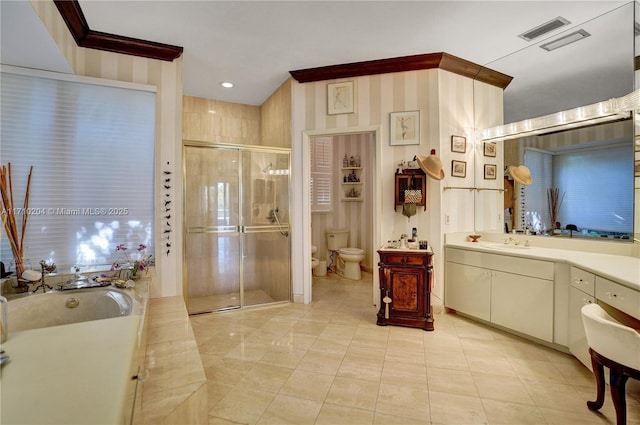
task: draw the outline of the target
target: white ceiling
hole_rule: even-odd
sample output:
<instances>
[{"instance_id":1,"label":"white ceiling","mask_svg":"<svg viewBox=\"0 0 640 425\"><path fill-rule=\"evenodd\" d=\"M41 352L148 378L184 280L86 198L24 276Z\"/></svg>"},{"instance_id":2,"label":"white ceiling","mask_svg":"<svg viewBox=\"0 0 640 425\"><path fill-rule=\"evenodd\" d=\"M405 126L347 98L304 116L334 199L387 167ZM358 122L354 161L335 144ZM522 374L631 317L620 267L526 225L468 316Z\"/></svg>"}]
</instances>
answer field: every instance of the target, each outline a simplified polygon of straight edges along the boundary
<instances>
[{"instance_id":1,"label":"white ceiling","mask_svg":"<svg viewBox=\"0 0 640 425\"><path fill-rule=\"evenodd\" d=\"M621 27L633 34L632 4L627 1L278 1L113 1L80 0L80 5L92 30L183 46L183 94L258 106L289 77L290 70L443 51L513 76L514 80L505 93L520 91L532 105L536 100L551 104L512 114L543 114L560 104L553 96L555 88L544 94L535 75L547 81L554 78L551 71L573 75L571 81L586 84L578 92L593 91L595 99L589 103L625 94L633 89L633 35L629 35L629 42L610 42L628 36L612 33ZM1 63L67 72L71 72L60 55L56 55L50 39L26 3L1 0L2 30ZM522 33L560 15L571 22L568 28L577 28L585 22L593 36L549 54L518 37ZM595 85L560 58L573 51L581 60L596 60L592 64L580 62L579 71L590 70L598 74L599 82ZM617 64L621 55L628 72L602 68L601 64ZM611 25L606 19L614 14L628 23ZM234 89L222 89L220 81L233 81ZM568 30L562 29L541 38L553 38ZM630 82L622 87L619 80L629 74ZM619 87L608 89L609 82L616 83ZM581 55L580 45L590 53ZM576 67L576 58L568 61ZM604 55L617 55L611 60Z\"/></svg>"}]
</instances>

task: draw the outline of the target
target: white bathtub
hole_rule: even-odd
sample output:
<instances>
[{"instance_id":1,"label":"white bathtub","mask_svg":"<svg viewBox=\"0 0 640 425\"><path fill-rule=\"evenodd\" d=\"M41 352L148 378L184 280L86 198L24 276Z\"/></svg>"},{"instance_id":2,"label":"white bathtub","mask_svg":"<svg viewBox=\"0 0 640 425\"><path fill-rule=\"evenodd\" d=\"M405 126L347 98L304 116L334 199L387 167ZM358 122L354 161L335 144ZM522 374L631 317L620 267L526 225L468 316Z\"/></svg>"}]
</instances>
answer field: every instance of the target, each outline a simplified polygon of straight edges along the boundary
<instances>
[{"instance_id":1,"label":"white bathtub","mask_svg":"<svg viewBox=\"0 0 640 425\"><path fill-rule=\"evenodd\" d=\"M7 302L9 335L2 347L11 358L2 368L2 407L0 411L0 424L64 424L68 425L103 424L130 424L137 389L139 365L144 357L143 326L149 283L148 279L141 279L133 290L110 287L73 290L30 295ZM75 308L66 307L67 303L76 304Z\"/></svg>"},{"instance_id":2,"label":"white bathtub","mask_svg":"<svg viewBox=\"0 0 640 425\"><path fill-rule=\"evenodd\" d=\"M115 287L105 287L65 291L55 291L39 294L34 294L8 302L8 318L9 332L13 332L97 320L133 315L137 307L137 303L132 291L116 289Z\"/></svg>"}]
</instances>

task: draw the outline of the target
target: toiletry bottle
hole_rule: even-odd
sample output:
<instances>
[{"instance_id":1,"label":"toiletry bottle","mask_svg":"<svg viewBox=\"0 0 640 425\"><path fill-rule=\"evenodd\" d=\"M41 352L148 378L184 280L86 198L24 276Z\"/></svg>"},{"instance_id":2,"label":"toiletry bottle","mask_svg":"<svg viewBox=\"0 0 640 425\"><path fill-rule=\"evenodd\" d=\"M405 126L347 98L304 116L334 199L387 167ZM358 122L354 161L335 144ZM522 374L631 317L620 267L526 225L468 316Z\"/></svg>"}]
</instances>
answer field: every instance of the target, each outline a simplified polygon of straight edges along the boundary
<instances>
[{"instance_id":1,"label":"toiletry bottle","mask_svg":"<svg viewBox=\"0 0 640 425\"><path fill-rule=\"evenodd\" d=\"M343 168L345 168L349 166L349 160L347 155L346 153L343 159Z\"/></svg>"},{"instance_id":2,"label":"toiletry bottle","mask_svg":"<svg viewBox=\"0 0 640 425\"><path fill-rule=\"evenodd\" d=\"M361 163L360 156L359 154L356 154L355 159L355 167L361 167Z\"/></svg>"}]
</instances>

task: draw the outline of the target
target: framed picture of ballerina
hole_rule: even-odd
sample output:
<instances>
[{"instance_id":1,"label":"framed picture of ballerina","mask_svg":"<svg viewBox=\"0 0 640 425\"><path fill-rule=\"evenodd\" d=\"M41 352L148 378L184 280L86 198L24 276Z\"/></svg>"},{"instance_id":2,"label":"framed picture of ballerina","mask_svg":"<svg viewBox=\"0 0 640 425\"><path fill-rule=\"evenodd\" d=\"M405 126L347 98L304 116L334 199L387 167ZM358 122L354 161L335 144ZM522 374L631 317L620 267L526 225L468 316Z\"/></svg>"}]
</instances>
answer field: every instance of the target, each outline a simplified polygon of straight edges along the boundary
<instances>
[{"instance_id":1,"label":"framed picture of ballerina","mask_svg":"<svg viewBox=\"0 0 640 425\"><path fill-rule=\"evenodd\" d=\"M327 84L327 111L328 115L345 114L354 112L354 104L353 81L345 81L347 82L331 83Z\"/></svg>"},{"instance_id":2,"label":"framed picture of ballerina","mask_svg":"<svg viewBox=\"0 0 640 425\"><path fill-rule=\"evenodd\" d=\"M420 111L407 111L405 112L394 112L390 113L390 145L420 145Z\"/></svg>"}]
</instances>

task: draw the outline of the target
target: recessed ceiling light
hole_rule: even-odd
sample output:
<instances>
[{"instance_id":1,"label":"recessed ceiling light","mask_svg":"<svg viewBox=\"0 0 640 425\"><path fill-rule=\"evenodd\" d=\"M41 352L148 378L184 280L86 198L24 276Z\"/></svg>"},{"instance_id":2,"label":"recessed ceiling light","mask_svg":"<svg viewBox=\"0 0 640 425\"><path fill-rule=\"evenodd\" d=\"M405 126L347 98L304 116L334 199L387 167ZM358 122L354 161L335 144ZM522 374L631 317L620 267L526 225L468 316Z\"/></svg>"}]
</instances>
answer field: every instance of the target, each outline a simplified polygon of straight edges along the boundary
<instances>
[{"instance_id":1,"label":"recessed ceiling light","mask_svg":"<svg viewBox=\"0 0 640 425\"><path fill-rule=\"evenodd\" d=\"M233 83L225 81L224 81L220 83L221 86L225 88L231 88L235 85Z\"/></svg>"}]
</instances>

